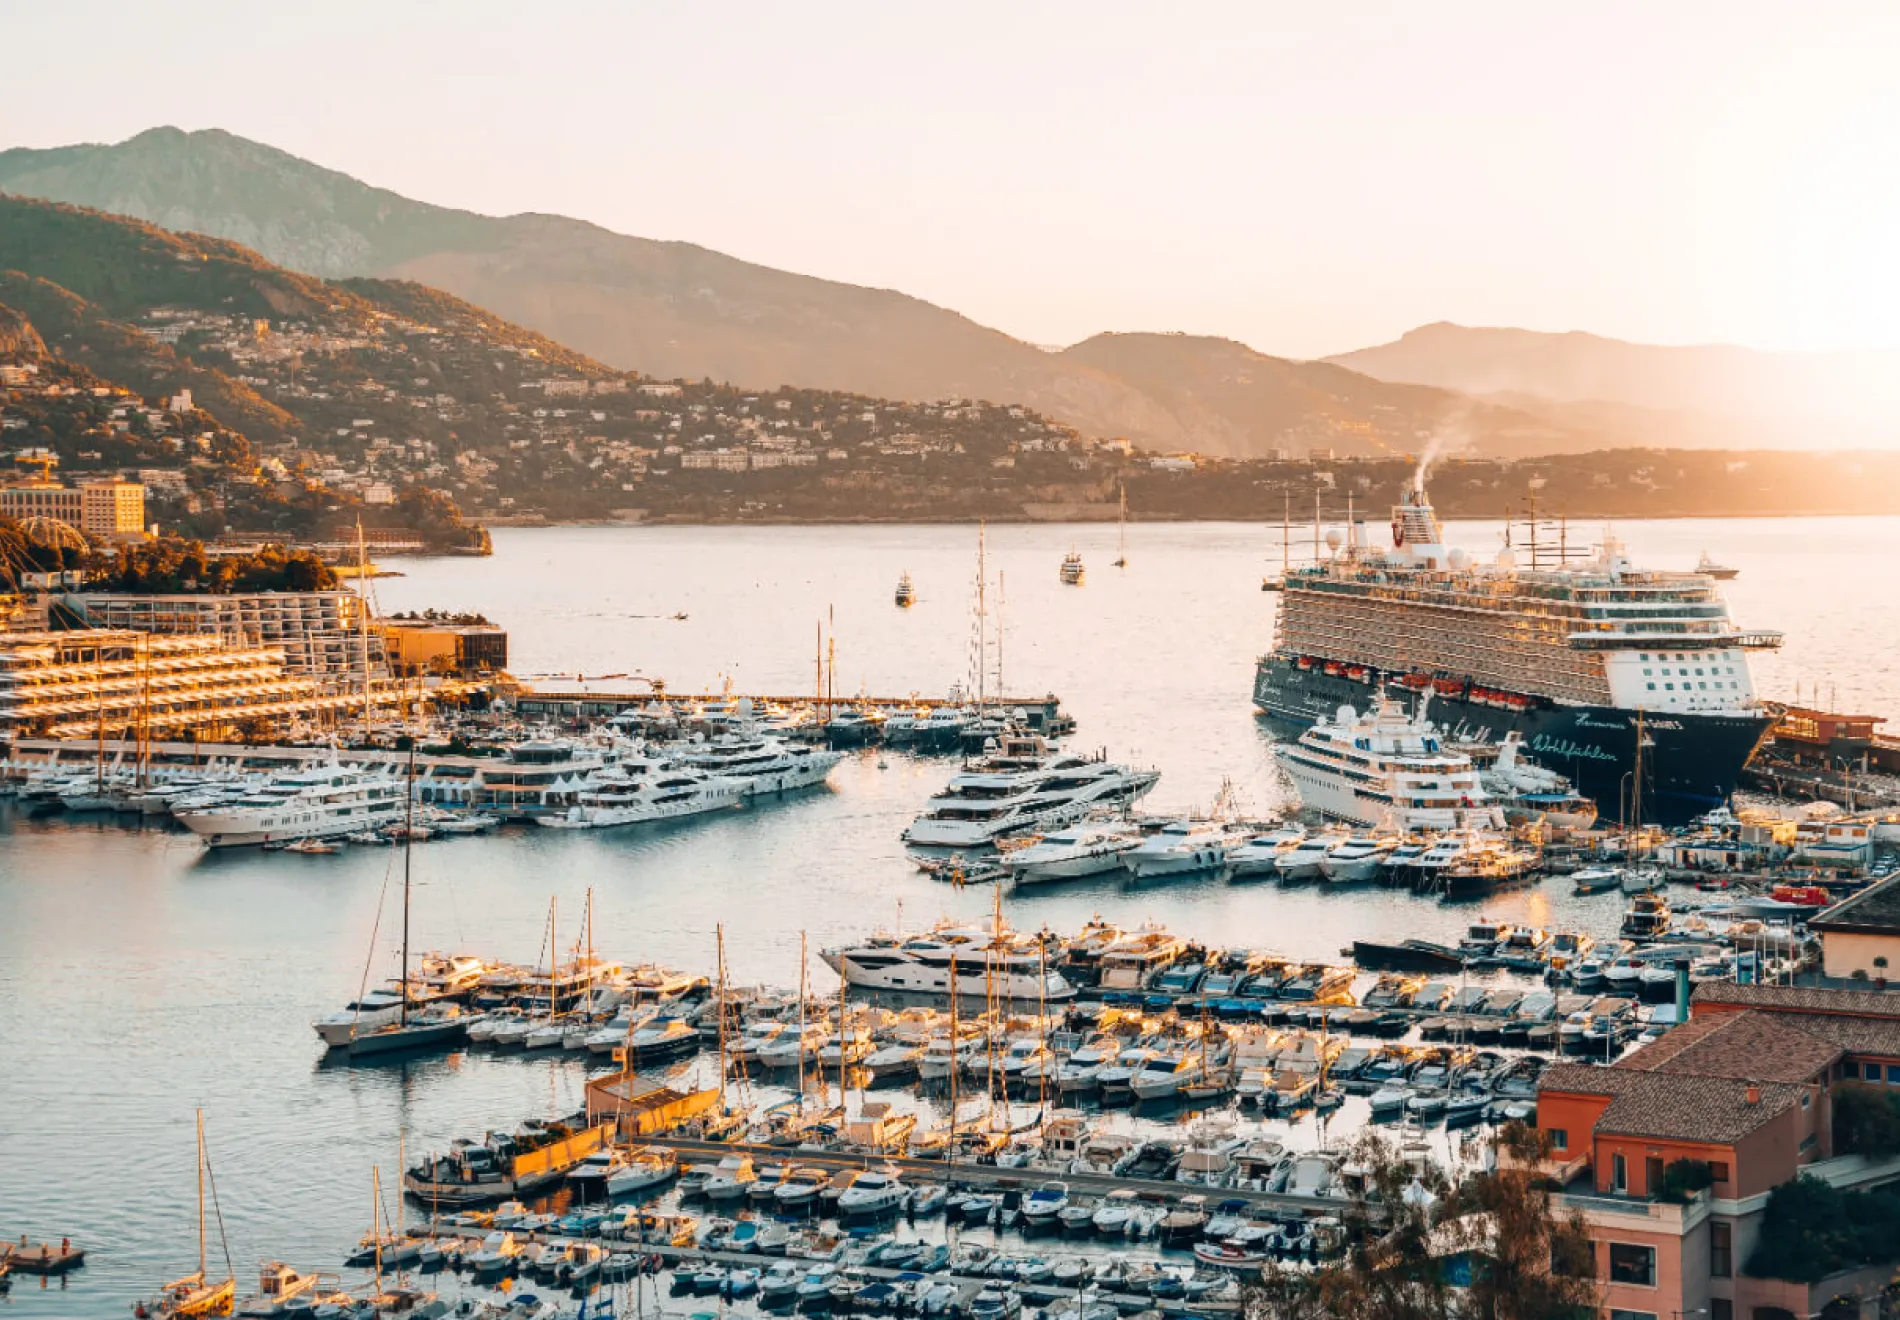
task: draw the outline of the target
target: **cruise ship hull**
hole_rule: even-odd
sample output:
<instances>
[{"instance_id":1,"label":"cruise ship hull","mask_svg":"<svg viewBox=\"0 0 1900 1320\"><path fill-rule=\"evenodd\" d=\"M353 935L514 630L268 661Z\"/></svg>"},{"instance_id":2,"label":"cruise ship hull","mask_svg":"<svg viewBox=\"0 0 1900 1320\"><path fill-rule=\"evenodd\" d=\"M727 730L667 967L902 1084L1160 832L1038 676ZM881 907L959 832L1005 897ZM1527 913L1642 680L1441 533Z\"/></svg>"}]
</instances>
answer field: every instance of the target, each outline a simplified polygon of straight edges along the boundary
<instances>
[{"instance_id":1,"label":"cruise ship hull","mask_svg":"<svg viewBox=\"0 0 1900 1320\"><path fill-rule=\"evenodd\" d=\"M1543 766L1567 776L1579 792L1595 801L1604 820L1616 820L1627 791L1625 775L1634 768L1637 712L1613 707L1540 705L1521 710L1481 704L1456 695L1437 694L1429 707L1432 720L1452 738L1498 741L1511 731L1520 733L1526 753ZM1671 713L1645 717L1643 816L1666 825L1681 824L1728 801L1741 771L1774 722L1768 715L1725 716ZM1283 655L1268 655L1258 665L1253 695L1255 707L1264 714L1302 725L1332 716L1342 704L1363 710L1376 694L1372 685L1343 676L1299 668Z\"/></svg>"}]
</instances>

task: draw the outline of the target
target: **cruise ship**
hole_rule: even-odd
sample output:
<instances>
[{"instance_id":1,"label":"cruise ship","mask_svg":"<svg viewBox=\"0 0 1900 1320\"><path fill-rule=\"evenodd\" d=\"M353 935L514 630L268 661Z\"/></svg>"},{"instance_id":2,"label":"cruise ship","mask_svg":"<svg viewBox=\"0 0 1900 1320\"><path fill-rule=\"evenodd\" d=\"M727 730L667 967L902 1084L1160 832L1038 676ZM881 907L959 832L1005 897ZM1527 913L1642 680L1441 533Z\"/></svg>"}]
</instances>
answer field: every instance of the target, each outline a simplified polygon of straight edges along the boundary
<instances>
[{"instance_id":1,"label":"cruise ship","mask_svg":"<svg viewBox=\"0 0 1900 1320\"><path fill-rule=\"evenodd\" d=\"M1127 807L1153 788L1159 776L1157 771L1133 769L1095 757L1053 751L1040 735L1010 730L993 750L965 764L904 833L907 843L920 848L977 848L1009 835L1057 828L1080 820L1093 812Z\"/></svg>"},{"instance_id":2,"label":"cruise ship","mask_svg":"<svg viewBox=\"0 0 1900 1320\"><path fill-rule=\"evenodd\" d=\"M1639 723L1644 741L1642 799L1665 824L1685 821L1726 801L1741 770L1772 725L1772 712L1755 696L1747 653L1780 645L1780 634L1738 628L1710 575L1637 569L1612 535L1586 560L1532 540L1524 563L1508 545L1491 564L1476 564L1465 550L1448 548L1420 480L1393 511L1391 549L1374 549L1356 526L1322 563L1283 575L1275 648L1259 660L1252 698L1261 713L1309 724L1347 705L1364 706L1387 679L1435 694L1439 722L1450 738L1497 740L1516 730L1530 756L1567 777L1606 813L1618 811L1624 776L1636 768Z\"/></svg>"},{"instance_id":3,"label":"cruise ship","mask_svg":"<svg viewBox=\"0 0 1900 1320\"><path fill-rule=\"evenodd\" d=\"M1072 999L1075 989L1052 965L1051 955L1033 938L999 926L997 930L941 924L925 934L913 936L876 934L858 944L821 951L820 957L849 985L863 989L961 996L996 996L1024 1003Z\"/></svg>"},{"instance_id":4,"label":"cruise ship","mask_svg":"<svg viewBox=\"0 0 1900 1320\"><path fill-rule=\"evenodd\" d=\"M1329 818L1405 833L1477 829L1503 830L1506 822L1502 808L1490 798L1470 757L1443 746L1438 730L1424 714L1410 715L1390 695L1378 694L1368 712L1361 717L1349 706L1340 707L1332 719L1319 719L1293 742L1276 745L1274 752L1309 809Z\"/></svg>"},{"instance_id":5,"label":"cruise ship","mask_svg":"<svg viewBox=\"0 0 1900 1320\"><path fill-rule=\"evenodd\" d=\"M175 817L212 847L241 846L335 837L372 830L400 821L407 810L406 782L401 776L332 764L285 772L233 802L198 810L179 811Z\"/></svg>"}]
</instances>

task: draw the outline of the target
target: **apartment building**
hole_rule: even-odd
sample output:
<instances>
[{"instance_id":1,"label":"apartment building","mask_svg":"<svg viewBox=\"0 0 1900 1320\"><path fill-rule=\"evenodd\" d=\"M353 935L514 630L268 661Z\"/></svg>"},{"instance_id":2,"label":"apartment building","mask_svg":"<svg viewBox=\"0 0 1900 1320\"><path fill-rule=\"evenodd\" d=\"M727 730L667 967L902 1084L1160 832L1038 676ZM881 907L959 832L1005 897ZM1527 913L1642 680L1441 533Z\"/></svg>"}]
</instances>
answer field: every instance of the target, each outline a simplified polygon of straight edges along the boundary
<instances>
[{"instance_id":1,"label":"apartment building","mask_svg":"<svg viewBox=\"0 0 1900 1320\"><path fill-rule=\"evenodd\" d=\"M1666 1320L1689 1315L1715 1320L1788 1320L1818 1316L1854 1320L1886 1316L1883 1297L1900 1259L1851 1270L1813 1284L1748 1276L1743 1269L1758 1241L1769 1196L1777 1186L1807 1173L1847 1190L1900 1181L1900 1159L1877 1161L1836 1151L1831 1114L1840 1085L1866 1082L1900 1088L1900 995L1715 983L1698 987L1689 1021L1609 1067L1563 1063L1549 1068L1541 1079L1536 1122L1552 1141L1552 1172L1564 1186L1564 1206L1581 1213L1594 1238L1606 1320ZM1711 1185L1695 1192L1670 1183L1681 1162L1706 1166Z\"/></svg>"},{"instance_id":2,"label":"apartment building","mask_svg":"<svg viewBox=\"0 0 1900 1320\"><path fill-rule=\"evenodd\" d=\"M0 488L0 515L17 520L35 517L56 519L90 536L111 540L140 538L145 532L145 487L137 482L112 479L71 487L49 482L34 482Z\"/></svg>"},{"instance_id":3,"label":"apartment building","mask_svg":"<svg viewBox=\"0 0 1900 1320\"><path fill-rule=\"evenodd\" d=\"M310 592L202 593L156 594L97 592L70 593L60 598L60 607L90 627L164 634L214 636L230 646L270 647L281 650L288 673L325 677L363 673L366 662L371 676L385 675L387 668L382 632L365 620L363 599L348 589Z\"/></svg>"}]
</instances>

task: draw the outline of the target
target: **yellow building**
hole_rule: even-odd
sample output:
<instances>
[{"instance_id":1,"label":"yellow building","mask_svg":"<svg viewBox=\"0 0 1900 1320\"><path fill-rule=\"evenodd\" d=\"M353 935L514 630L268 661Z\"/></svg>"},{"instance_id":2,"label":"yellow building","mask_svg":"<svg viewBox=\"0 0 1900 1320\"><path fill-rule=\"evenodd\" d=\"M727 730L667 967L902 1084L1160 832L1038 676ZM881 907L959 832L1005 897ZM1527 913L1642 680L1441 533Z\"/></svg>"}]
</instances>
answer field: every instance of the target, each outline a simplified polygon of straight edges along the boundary
<instances>
[{"instance_id":1,"label":"yellow building","mask_svg":"<svg viewBox=\"0 0 1900 1320\"><path fill-rule=\"evenodd\" d=\"M1821 938L1824 976L1832 978L1881 982L1900 978L1900 875L1874 885L1807 920L1808 930Z\"/></svg>"},{"instance_id":2,"label":"yellow building","mask_svg":"<svg viewBox=\"0 0 1900 1320\"><path fill-rule=\"evenodd\" d=\"M395 672L402 675L495 673L505 670L508 662L507 632L491 624L473 624L423 619L408 620L381 619L389 663Z\"/></svg>"},{"instance_id":3,"label":"yellow building","mask_svg":"<svg viewBox=\"0 0 1900 1320\"><path fill-rule=\"evenodd\" d=\"M35 517L55 519L90 536L108 539L131 539L144 534L145 486L116 478L70 487L50 482L37 482L0 488L0 515L16 520Z\"/></svg>"}]
</instances>

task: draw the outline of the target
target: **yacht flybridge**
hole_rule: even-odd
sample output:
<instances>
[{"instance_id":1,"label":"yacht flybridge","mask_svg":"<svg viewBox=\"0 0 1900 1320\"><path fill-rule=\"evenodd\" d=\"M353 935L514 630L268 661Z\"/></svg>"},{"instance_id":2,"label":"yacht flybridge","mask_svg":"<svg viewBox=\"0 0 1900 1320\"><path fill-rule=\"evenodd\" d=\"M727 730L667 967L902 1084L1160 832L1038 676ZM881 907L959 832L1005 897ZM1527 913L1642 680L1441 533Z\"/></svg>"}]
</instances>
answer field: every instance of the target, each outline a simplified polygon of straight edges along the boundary
<instances>
[{"instance_id":1,"label":"yacht flybridge","mask_svg":"<svg viewBox=\"0 0 1900 1320\"><path fill-rule=\"evenodd\" d=\"M726 734L712 739L674 744L668 750L682 765L709 775L739 780L749 794L779 792L821 784L845 754L831 748L792 743L776 737L747 734Z\"/></svg>"},{"instance_id":2,"label":"yacht flybridge","mask_svg":"<svg viewBox=\"0 0 1900 1320\"><path fill-rule=\"evenodd\" d=\"M636 752L592 773L581 787L578 802L563 815L536 817L539 825L568 829L604 828L682 817L739 806L750 793L742 780L712 774Z\"/></svg>"},{"instance_id":3,"label":"yacht flybridge","mask_svg":"<svg viewBox=\"0 0 1900 1320\"><path fill-rule=\"evenodd\" d=\"M1449 747L1422 711L1410 717L1399 703L1382 693L1363 717L1342 705L1332 720L1316 722L1294 742L1276 745L1275 754L1294 782L1307 808L1331 818L1402 833L1506 827L1503 812L1488 794L1471 759Z\"/></svg>"},{"instance_id":4,"label":"yacht flybridge","mask_svg":"<svg viewBox=\"0 0 1900 1320\"><path fill-rule=\"evenodd\" d=\"M983 847L1007 835L1050 830L1075 822L1096 811L1126 808L1154 787L1159 772L1134 769L1098 758L1056 751L1039 735L1010 729L981 756L966 763L904 833L907 842L918 847L962 848Z\"/></svg>"}]
</instances>

